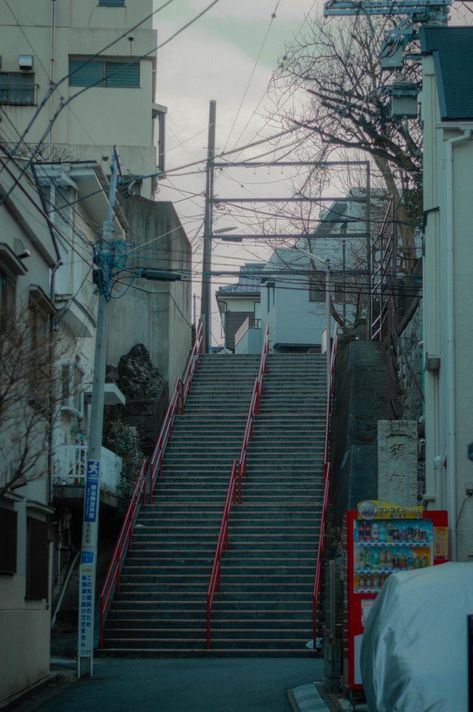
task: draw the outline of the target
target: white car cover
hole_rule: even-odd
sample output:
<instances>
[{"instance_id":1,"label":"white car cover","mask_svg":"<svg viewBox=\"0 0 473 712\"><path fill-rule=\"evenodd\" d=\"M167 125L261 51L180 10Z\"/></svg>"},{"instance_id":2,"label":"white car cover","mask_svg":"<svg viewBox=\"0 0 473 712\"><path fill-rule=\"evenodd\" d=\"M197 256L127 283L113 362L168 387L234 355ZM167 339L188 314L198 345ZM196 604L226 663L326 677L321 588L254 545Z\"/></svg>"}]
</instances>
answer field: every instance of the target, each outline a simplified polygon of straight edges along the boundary
<instances>
[{"instance_id":1,"label":"white car cover","mask_svg":"<svg viewBox=\"0 0 473 712\"><path fill-rule=\"evenodd\" d=\"M473 563L447 563L438 566L393 574L387 579L368 616L361 649L361 669L363 685L370 712L462 712L468 710L467 647L467 614L473 614Z\"/></svg>"}]
</instances>

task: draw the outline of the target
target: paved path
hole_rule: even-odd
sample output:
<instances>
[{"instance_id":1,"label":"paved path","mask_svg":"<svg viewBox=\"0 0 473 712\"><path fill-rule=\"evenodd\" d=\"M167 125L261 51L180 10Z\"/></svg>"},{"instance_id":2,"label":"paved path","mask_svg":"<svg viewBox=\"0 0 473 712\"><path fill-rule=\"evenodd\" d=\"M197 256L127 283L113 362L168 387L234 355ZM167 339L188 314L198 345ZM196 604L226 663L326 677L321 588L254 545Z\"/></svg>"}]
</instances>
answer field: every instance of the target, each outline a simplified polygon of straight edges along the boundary
<instances>
[{"instance_id":1,"label":"paved path","mask_svg":"<svg viewBox=\"0 0 473 712\"><path fill-rule=\"evenodd\" d=\"M289 658L260 658L142 659L100 659L96 660L94 677L73 683L56 696L33 708L42 712L113 712L117 711L146 712L290 712L291 708L287 696L287 690L321 678L323 661L319 659Z\"/></svg>"}]
</instances>

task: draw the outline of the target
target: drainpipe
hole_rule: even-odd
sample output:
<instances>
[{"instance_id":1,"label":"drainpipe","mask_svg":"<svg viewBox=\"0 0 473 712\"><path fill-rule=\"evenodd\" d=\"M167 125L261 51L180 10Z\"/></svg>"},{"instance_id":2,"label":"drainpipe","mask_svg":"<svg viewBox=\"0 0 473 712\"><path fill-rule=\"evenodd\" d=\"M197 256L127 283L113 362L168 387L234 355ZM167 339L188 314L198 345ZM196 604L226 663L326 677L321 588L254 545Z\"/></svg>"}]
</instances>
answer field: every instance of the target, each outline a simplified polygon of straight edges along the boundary
<instances>
[{"instance_id":1,"label":"drainpipe","mask_svg":"<svg viewBox=\"0 0 473 712\"><path fill-rule=\"evenodd\" d=\"M54 140L54 129L52 119L54 109L53 106L53 97L52 90L55 84L55 63L56 41L56 0L52 0L51 9L51 46L50 69L49 83L51 93L49 99L49 117L50 121L49 142L49 158L52 159L52 155Z\"/></svg>"},{"instance_id":2,"label":"drainpipe","mask_svg":"<svg viewBox=\"0 0 473 712\"><path fill-rule=\"evenodd\" d=\"M54 401L52 397L49 415L48 442L48 500L50 504L53 499L53 459L54 437L55 410ZM49 357L50 361L49 366L52 375L55 366L54 360L55 356L53 342L55 327L55 315L51 313L49 324L49 347L50 353ZM56 273L58 269L62 264L61 259L51 268L50 289L50 299L53 305L55 301L55 283Z\"/></svg>"},{"instance_id":3,"label":"drainpipe","mask_svg":"<svg viewBox=\"0 0 473 712\"><path fill-rule=\"evenodd\" d=\"M456 383L455 360L455 301L454 278L454 223L453 200L454 183L453 174L453 164L454 146L471 139L472 130L465 130L462 135L446 140L447 153L446 158L446 265L447 279L447 416L448 420L447 451L447 505L450 534L450 561L457 561L457 498L456 475L456 419L455 396Z\"/></svg>"}]
</instances>

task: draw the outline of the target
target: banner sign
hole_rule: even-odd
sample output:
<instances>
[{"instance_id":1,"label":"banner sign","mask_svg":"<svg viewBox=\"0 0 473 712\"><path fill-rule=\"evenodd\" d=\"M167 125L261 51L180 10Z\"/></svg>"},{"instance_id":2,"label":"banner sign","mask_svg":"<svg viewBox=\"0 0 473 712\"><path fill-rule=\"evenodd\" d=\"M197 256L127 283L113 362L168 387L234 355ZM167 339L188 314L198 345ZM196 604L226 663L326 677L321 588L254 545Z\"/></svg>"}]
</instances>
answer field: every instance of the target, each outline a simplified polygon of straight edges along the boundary
<instances>
[{"instance_id":1,"label":"banner sign","mask_svg":"<svg viewBox=\"0 0 473 712\"><path fill-rule=\"evenodd\" d=\"M379 500L366 500L359 503L357 507L360 518L367 519L422 519L425 508L421 505L407 506L386 502Z\"/></svg>"}]
</instances>

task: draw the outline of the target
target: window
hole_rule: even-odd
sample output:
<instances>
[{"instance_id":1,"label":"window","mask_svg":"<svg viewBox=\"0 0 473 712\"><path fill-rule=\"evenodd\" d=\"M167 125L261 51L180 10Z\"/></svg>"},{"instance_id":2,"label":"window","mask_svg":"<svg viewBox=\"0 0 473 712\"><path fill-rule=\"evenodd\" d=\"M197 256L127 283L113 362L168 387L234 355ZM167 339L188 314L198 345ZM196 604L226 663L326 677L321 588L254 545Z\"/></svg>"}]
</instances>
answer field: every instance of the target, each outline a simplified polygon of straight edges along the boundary
<instances>
[{"instance_id":1,"label":"window","mask_svg":"<svg viewBox=\"0 0 473 712\"><path fill-rule=\"evenodd\" d=\"M17 512L9 509L0 508L0 574L14 574L17 570Z\"/></svg>"},{"instance_id":2,"label":"window","mask_svg":"<svg viewBox=\"0 0 473 712\"><path fill-rule=\"evenodd\" d=\"M115 61L94 60L88 61L87 57L80 58L71 58L69 62L69 85L82 87L91 86L119 88L138 88L140 85L140 61L138 58L135 63Z\"/></svg>"},{"instance_id":3,"label":"window","mask_svg":"<svg viewBox=\"0 0 473 712\"><path fill-rule=\"evenodd\" d=\"M321 270L314 270L309 273L309 302L325 302L326 298L326 273Z\"/></svg>"},{"instance_id":4,"label":"window","mask_svg":"<svg viewBox=\"0 0 473 712\"><path fill-rule=\"evenodd\" d=\"M0 331L4 330L7 326L9 319L14 316L15 294L15 280L4 270L0 269Z\"/></svg>"},{"instance_id":5,"label":"window","mask_svg":"<svg viewBox=\"0 0 473 712\"><path fill-rule=\"evenodd\" d=\"M0 243L0 331L5 329L9 320L14 318L15 314L16 283L17 277L27 274L27 269L23 263L6 243Z\"/></svg>"},{"instance_id":6,"label":"window","mask_svg":"<svg viewBox=\"0 0 473 712\"><path fill-rule=\"evenodd\" d=\"M99 6L111 7L115 7L124 6L125 4L125 0L99 0Z\"/></svg>"},{"instance_id":7,"label":"window","mask_svg":"<svg viewBox=\"0 0 473 712\"><path fill-rule=\"evenodd\" d=\"M31 364L29 370L30 392L30 404L38 410L46 413L49 406L50 388L51 383L50 348L49 325L47 316L42 310L38 308L30 302L29 309L30 345L31 343Z\"/></svg>"},{"instance_id":8,"label":"window","mask_svg":"<svg viewBox=\"0 0 473 712\"><path fill-rule=\"evenodd\" d=\"M48 600L49 590L49 552L48 529L48 523L28 516L27 521L27 558L26 581L26 591L25 598L28 600L40 600L44 599Z\"/></svg>"},{"instance_id":9,"label":"window","mask_svg":"<svg viewBox=\"0 0 473 712\"><path fill-rule=\"evenodd\" d=\"M35 100L36 86L34 82L34 74L28 73L0 73L0 105L30 106L36 104Z\"/></svg>"},{"instance_id":10,"label":"window","mask_svg":"<svg viewBox=\"0 0 473 712\"><path fill-rule=\"evenodd\" d=\"M82 369L76 363L72 364L61 364L61 404L63 409L71 410L81 415L83 411L83 395L82 384L84 375Z\"/></svg>"}]
</instances>

